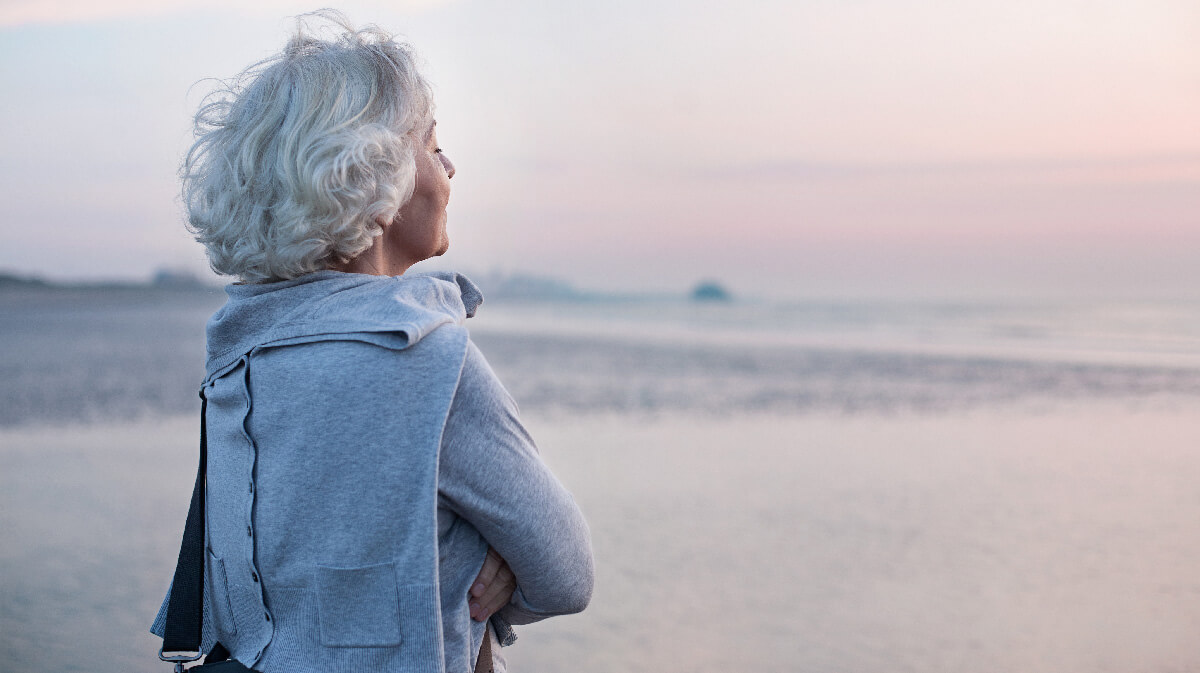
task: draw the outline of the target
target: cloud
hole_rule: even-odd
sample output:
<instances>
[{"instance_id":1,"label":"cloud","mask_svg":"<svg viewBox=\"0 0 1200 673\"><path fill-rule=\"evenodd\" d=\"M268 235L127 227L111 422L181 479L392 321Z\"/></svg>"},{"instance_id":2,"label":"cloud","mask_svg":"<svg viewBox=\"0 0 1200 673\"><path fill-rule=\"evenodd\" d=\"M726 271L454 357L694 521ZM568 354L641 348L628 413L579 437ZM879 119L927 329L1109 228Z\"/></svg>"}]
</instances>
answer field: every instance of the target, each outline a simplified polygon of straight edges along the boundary
<instances>
[{"instance_id":1,"label":"cloud","mask_svg":"<svg viewBox=\"0 0 1200 673\"><path fill-rule=\"evenodd\" d=\"M239 13L262 12L297 14L315 9L313 0L257 0L253 3L247 3L242 0L7 0L0 3L0 28L37 24L85 23L117 18L163 16L198 10L209 11L225 11ZM426 9L446 4L450 0L398 0L386 4L391 9Z\"/></svg>"}]
</instances>

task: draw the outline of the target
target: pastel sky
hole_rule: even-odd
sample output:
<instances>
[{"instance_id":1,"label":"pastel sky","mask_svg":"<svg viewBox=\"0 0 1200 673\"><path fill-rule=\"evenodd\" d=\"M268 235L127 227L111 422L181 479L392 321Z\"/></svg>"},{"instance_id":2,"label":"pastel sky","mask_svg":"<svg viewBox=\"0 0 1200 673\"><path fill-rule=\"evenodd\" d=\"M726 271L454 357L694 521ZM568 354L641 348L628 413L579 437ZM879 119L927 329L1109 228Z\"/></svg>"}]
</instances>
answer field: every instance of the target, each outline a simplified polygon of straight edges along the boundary
<instances>
[{"instance_id":1,"label":"pastel sky","mask_svg":"<svg viewBox=\"0 0 1200 673\"><path fill-rule=\"evenodd\" d=\"M438 96L439 139L458 167L450 209L452 250L438 265L479 272L495 270L558 275L585 287L618 290L682 291L701 278L720 278L739 292L777 296L1082 294L1200 296L1200 4L1192 0L835 0L532 2L358 0L338 5L354 22L374 22L404 35L422 53ZM202 252L183 229L175 173L207 77L227 77L282 46L294 15L316 6L283 0L58 0L0 0L0 269L60 279L144 278L162 266L205 269Z\"/></svg>"}]
</instances>

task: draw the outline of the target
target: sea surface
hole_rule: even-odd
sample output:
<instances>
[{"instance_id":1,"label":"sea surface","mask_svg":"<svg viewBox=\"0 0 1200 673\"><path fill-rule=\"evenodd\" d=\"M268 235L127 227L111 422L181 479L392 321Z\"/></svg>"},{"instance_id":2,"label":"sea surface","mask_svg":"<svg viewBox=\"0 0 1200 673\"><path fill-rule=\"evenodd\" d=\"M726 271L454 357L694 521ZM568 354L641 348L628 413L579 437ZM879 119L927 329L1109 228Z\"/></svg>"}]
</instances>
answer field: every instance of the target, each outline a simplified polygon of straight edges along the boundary
<instances>
[{"instance_id":1,"label":"sea surface","mask_svg":"<svg viewBox=\"0 0 1200 673\"><path fill-rule=\"evenodd\" d=\"M843 301L698 303L665 297L575 301L491 301L468 323L473 337L516 398L544 456L579 500L592 527L598 567L596 594L588 612L519 629L520 641L506 652L513 671L1200 671L1200 303L1149 301ZM163 288L0 288L0 666L0 671L167 671L146 628L170 579L194 473L205 319L224 301L222 292Z\"/></svg>"},{"instance_id":2,"label":"sea surface","mask_svg":"<svg viewBox=\"0 0 1200 673\"><path fill-rule=\"evenodd\" d=\"M486 303L468 324L477 343L526 411L549 414L777 414L935 412L1004 405L1091 399L1120 399L1139 406L1163 398L1200 398L1200 303L921 303L917 302L705 303L665 299ZM224 302L223 291L131 289L0 290L0 400L0 427L138 419L194 411L203 370L205 320Z\"/></svg>"}]
</instances>

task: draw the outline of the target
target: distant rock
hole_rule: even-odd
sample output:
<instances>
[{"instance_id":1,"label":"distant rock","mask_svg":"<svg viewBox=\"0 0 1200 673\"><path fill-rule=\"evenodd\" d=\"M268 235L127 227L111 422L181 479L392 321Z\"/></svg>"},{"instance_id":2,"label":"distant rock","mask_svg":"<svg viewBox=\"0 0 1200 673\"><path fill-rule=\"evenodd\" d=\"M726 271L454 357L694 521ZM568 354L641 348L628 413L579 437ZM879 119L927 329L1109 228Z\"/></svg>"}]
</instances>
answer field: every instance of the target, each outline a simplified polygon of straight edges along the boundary
<instances>
[{"instance_id":1,"label":"distant rock","mask_svg":"<svg viewBox=\"0 0 1200 673\"><path fill-rule=\"evenodd\" d=\"M715 281L702 281L693 289L690 296L693 301L708 302L727 302L732 301L732 295L721 285Z\"/></svg>"}]
</instances>

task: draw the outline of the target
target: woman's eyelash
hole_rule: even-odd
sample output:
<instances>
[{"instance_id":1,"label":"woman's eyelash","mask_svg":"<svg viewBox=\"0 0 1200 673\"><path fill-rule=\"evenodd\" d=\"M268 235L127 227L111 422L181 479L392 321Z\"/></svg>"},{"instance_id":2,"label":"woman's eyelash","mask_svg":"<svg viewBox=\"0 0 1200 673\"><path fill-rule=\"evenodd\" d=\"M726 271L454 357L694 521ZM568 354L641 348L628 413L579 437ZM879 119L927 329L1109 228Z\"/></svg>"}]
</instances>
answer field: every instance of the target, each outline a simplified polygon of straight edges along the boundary
<instances>
[{"instance_id":1,"label":"woman's eyelash","mask_svg":"<svg viewBox=\"0 0 1200 673\"><path fill-rule=\"evenodd\" d=\"M435 154L439 154L443 152L442 148L438 147L439 148L435 148L434 152Z\"/></svg>"}]
</instances>

